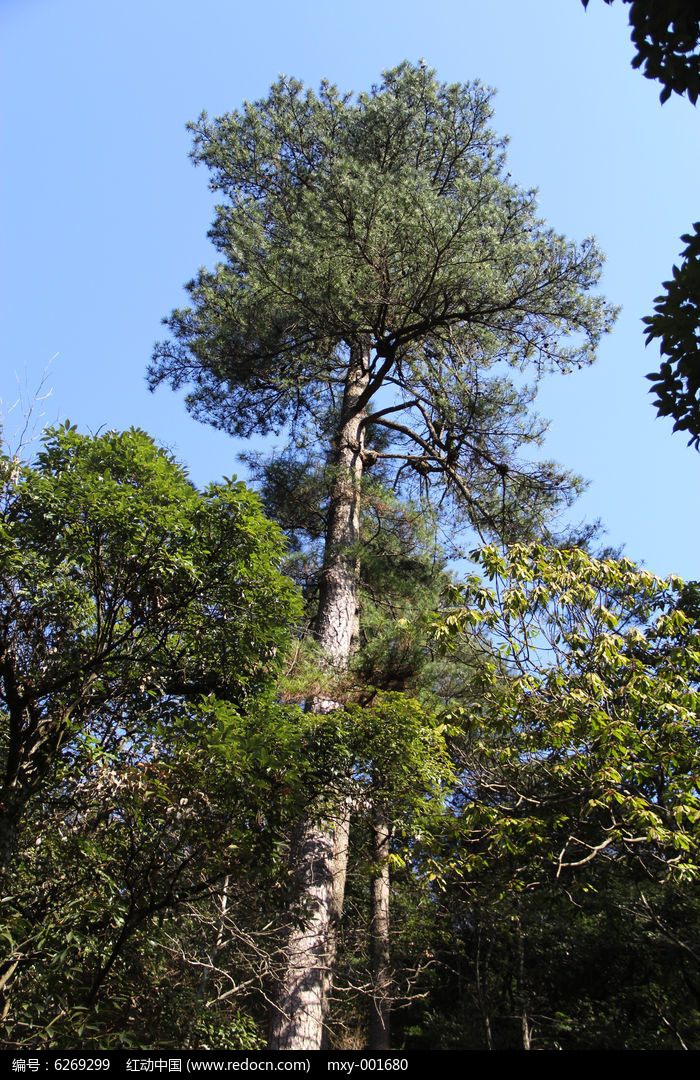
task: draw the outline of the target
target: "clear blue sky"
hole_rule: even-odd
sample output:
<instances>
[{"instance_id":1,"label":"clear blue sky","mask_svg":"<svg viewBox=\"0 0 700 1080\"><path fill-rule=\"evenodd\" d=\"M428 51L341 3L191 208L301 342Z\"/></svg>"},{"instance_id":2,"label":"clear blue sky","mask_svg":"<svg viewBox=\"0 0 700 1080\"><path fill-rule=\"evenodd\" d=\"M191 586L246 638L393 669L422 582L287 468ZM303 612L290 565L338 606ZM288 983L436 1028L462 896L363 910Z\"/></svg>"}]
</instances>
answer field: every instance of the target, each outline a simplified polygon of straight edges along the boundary
<instances>
[{"instance_id":1,"label":"clear blue sky","mask_svg":"<svg viewBox=\"0 0 700 1080\"><path fill-rule=\"evenodd\" d=\"M644 373L657 367L658 351L644 349L641 325L681 249L680 236L700 215L700 113L684 100L658 101L659 87L632 70L626 6L592 0L586 13L578 0L335 0L270 1L256 5L230 0L0 0L2 130L2 299L0 393L6 407L17 397L14 371L32 392L52 356L45 421L68 417L82 428L141 426L178 455L199 485L241 471L232 440L189 418L179 397L166 388L150 396L143 377L163 316L183 302L182 284L213 257L206 236L211 206L205 171L191 167L185 123L205 109L214 116L263 95L281 72L315 86L326 76L344 89L364 90L402 59L425 59L445 82L478 79L498 90L494 128L510 136L509 169L519 184L539 187L541 215L558 231L577 241L593 233L608 257L602 291L624 310L594 369L550 380L542 391L539 412L553 420L546 453L591 481L573 517L604 520L608 540L658 573L700 578L698 484L700 457L653 412ZM11 437L14 412L5 425Z\"/></svg>"}]
</instances>

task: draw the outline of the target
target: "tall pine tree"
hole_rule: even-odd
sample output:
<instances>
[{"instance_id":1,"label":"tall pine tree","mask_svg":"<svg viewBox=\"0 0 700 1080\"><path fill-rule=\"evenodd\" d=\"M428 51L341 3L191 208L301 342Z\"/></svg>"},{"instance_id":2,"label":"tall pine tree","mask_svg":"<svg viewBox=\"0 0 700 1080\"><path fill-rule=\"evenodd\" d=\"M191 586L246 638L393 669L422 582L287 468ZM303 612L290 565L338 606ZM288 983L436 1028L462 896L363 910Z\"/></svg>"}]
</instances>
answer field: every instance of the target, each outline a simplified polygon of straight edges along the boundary
<instances>
[{"instance_id":1,"label":"tall pine tree","mask_svg":"<svg viewBox=\"0 0 700 1080\"><path fill-rule=\"evenodd\" d=\"M614 314L601 298L587 294L598 281L602 257L591 239L578 246L551 232L536 215L535 193L518 188L505 170L504 142L489 129L491 93L478 84L442 84L425 65L404 63L384 75L381 84L355 98L324 82L317 95L292 79L280 78L267 98L210 122L204 114L194 125L194 161L206 164L221 200L210 235L222 260L188 285L192 305L167 319L172 337L157 347L151 370L152 384L190 385L187 404L193 415L242 437L282 428L311 430L327 452L331 478L315 634L330 667L346 666L357 629L358 550L362 475L366 464L380 461L393 472L394 483L426 493L434 488L484 533L506 532L528 518L543 524L553 505L572 496L576 479L550 463L524 461L522 450L541 439L543 427L528 411L533 393L509 379L507 369L528 366L535 375L588 363ZM277 997L271 1042L278 1049L320 1048L333 958L333 925L341 908L347 840L347 808L340 804L336 813L312 814L298 827L293 868L308 903L287 944L287 969ZM311 705L318 712L333 710L335 702L319 697ZM368 447L369 431L383 433L379 448Z\"/></svg>"}]
</instances>

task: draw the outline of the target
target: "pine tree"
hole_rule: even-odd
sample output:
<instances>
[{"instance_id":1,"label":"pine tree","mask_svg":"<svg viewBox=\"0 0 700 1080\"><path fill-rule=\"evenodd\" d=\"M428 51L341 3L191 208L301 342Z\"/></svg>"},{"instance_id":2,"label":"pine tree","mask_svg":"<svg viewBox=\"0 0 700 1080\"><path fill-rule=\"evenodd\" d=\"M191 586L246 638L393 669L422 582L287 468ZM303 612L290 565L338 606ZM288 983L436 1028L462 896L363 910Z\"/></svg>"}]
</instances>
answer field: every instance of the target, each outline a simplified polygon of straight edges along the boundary
<instances>
[{"instance_id":1,"label":"pine tree","mask_svg":"<svg viewBox=\"0 0 700 1080\"><path fill-rule=\"evenodd\" d=\"M367 94L344 95L325 81L317 94L282 76L267 98L210 122L204 114L194 125L194 159L211 169L211 187L223 195L210 235L222 260L188 285L192 305L167 319L172 338L155 348L151 384L191 385L186 404L195 416L242 437L287 427L297 437L313 432L325 452L330 481L315 635L330 668L346 667L356 633L362 474L368 464L382 463L398 488L426 495L436 490L444 508L452 504L482 532L501 535L530 521L541 531L554 505L573 496L577 479L548 462L525 462L520 451L541 439L545 427L528 411L534 392L507 377L508 368L568 371L592 360L601 333L608 329L615 313L599 297L586 295L599 279L601 257L592 239L576 245L553 233L536 216L535 192L518 189L505 170L504 143L489 128L491 93L478 84L443 85L425 65L402 63ZM287 973L277 997L272 1046L289 1049L320 1048L333 958L333 925L341 908L347 846L347 807L341 800L335 814L312 814L300 825L293 859L297 878L307 899L307 917L289 935ZM311 705L319 713L334 709L336 702L318 696ZM383 435L376 448L369 447L369 432Z\"/></svg>"}]
</instances>

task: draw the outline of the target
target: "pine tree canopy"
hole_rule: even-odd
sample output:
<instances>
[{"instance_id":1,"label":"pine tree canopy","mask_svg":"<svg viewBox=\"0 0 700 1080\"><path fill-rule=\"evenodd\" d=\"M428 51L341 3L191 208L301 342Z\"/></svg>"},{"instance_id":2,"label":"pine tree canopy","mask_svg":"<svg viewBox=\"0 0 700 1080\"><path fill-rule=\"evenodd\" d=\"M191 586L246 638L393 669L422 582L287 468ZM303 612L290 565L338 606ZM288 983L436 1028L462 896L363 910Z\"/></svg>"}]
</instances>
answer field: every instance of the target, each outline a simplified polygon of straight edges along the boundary
<instances>
[{"instance_id":1,"label":"pine tree canopy","mask_svg":"<svg viewBox=\"0 0 700 1080\"><path fill-rule=\"evenodd\" d=\"M577 245L554 233L537 217L535 192L518 188L505 168L504 141L489 129L492 93L478 83L445 85L425 65L404 63L384 75L381 84L353 98L324 81L317 95L292 78L280 77L267 98L210 122L204 113L194 125L193 159L210 167L212 189L222 196L210 234L221 259L213 270L202 270L188 286L192 306L170 314L170 339L157 346L150 373L152 387L163 381L189 388L187 404L192 414L236 435L246 436L312 421L331 441L352 354L364 356L364 382L352 408L392 437L379 457L424 483L436 472L473 511L485 473L490 491L509 476L515 502L523 503L518 478L560 497L572 488L572 477L548 463L514 469L514 453L521 445L540 441L544 427L528 412L533 393L507 376L506 367L529 367L535 374L587 364L616 313L601 297L589 293L599 280L602 257L592 238Z\"/></svg>"}]
</instances>

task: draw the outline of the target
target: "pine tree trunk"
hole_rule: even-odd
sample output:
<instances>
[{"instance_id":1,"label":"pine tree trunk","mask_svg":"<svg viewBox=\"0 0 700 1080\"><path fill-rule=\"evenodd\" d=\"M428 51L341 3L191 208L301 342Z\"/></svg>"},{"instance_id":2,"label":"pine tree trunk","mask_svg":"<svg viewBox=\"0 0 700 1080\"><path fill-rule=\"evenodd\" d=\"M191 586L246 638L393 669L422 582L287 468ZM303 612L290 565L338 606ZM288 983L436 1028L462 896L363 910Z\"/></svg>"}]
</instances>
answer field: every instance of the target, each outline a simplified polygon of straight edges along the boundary
<instances>
[{"instance_id":1,"label":"pine tree trunk","mask_svg":"<svg viewBox=\"0 0 700 1080\"><path fill-rule=\"evenodd\" d=\"M278 1050L318 1050L322 1048L335 951L336 927L342 912L347 859L350 807L347 795L339 793L336 812L320 822L310 815L295 829L290 860L303 903L303 916L290 931L285 948L285 968L276 993L270 1028L270 1048ZM334 442L333 475L318 611L314 633L333 667L341 670L348 662L357 628L358 545L360 529L360 494L365 410L357 404L368 383L367 353L358 346L351 353L340 421ZM313 712L331 712L339 703L319 698L310 704Z\"/></svg>"},{"instance_id":2,"label":"pine tree trunk","mask_svg":"<svg viewBox=\"0 0 700 1080\"><path fill-rule=\"evenodd\" d=\"M370 1006L369 1041L369 1052L376 1056L390 1051L391 989L390 948L390 888L389 849L391 830L385 815L376 809L373 826L375 871L372 882L370 936L373 983L373 994Z\"/></svg>"},{"instance_id":3,"label":"pine tree trunk","mask_svg":"<svg viewBox=\"0 0 700 1080\"><path fill-rule=\"evenodd\" d=\"M523 1050L531 1050L531 1031L528 1014L527 985L525 974L525 965L524 942L520 917L518 914L517 921L517 925L519 961L518 985L521 1007L521 1022L522 1044Z\"/></svg>"}]
</instances>

